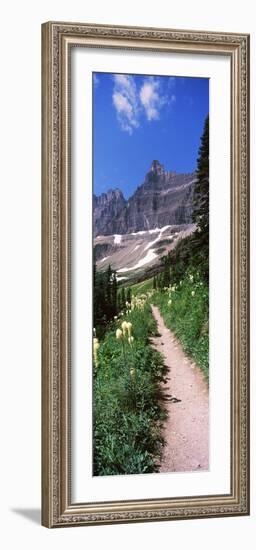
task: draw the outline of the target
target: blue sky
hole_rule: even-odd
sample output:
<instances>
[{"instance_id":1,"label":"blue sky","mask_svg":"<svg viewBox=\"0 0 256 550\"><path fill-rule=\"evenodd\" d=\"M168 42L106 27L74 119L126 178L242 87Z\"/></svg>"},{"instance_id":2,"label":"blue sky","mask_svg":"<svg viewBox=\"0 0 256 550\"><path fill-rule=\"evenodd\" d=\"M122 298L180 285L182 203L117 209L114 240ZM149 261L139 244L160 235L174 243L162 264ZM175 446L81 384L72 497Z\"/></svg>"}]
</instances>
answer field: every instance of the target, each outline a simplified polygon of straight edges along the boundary
<instances>
[{"instance_id":1,"label":"blue sky","mask_svg":"<svg viewBox=\"0 0 256 550\"><path fill-rule=\"evenodd\" d=\"M138 186L142 183L153 159L160 161L168 171L191 172L196 169L196 161L205 118L209 111L209 80L204 78L196 78L165 76L156 76L104 73L93 73L93 138L94 192L97 196L109 189L121 188L126 199L130 197Z\"/></svg>"}]
</instances>

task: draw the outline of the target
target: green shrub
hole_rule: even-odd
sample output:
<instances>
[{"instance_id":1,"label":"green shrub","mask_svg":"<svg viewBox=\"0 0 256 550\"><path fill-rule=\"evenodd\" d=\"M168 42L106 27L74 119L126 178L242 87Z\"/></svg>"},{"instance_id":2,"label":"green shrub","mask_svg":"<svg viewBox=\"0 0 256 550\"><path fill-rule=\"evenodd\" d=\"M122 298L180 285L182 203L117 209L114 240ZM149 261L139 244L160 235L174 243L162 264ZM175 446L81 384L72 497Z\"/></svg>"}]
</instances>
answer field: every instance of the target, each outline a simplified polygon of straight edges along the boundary
<instances>
[{"instance_id":1,"label":"green shrub","mask_svg":"<svg viewBox=\"0 0 256 550\"><path fill-rule=\"evenodd\" d=\"M97 367L94 367L93 411L94 417L94 475L136 474L153 472L157 471L157 460L160 456L163 443L161 435L161 422L165 417L165 411L160 405L161 390L159 383L163 378L165 370L161 354L152 349L148 341L149 336L157 333L157 326L152 316L150 307L147 303L143 309L135 309L111 324L104 338L101 342L97 356ZM121 323L126 320L132 323L132 335L134 339L131 345L128 341L128 335L118 341L115 335L116 329L121 327Z\"/></svg>"}]
</instances>

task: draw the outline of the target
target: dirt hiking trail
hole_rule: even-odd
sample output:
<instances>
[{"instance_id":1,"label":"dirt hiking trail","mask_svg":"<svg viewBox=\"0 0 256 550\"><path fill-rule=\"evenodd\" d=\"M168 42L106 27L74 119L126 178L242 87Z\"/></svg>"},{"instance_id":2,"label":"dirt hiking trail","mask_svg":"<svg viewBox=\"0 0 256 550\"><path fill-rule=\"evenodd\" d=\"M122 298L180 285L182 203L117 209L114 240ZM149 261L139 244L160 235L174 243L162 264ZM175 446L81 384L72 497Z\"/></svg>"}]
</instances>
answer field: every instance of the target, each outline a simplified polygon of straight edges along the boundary
<instances>
[{"instance_id":1,"label":"dirt hiking trail","mask_svg":"<svg viewBox=\"0 0 256 550\"><path fill-rule=\"evenodd\" d=\"M152 305L152 313L157 323L160 336L151 338L152 347L163 354L166 366L168 370L166 376L167 383L163 384L164 394L164 403L168 415L163 428L163 436L166 444L163 450L160 472L179 472L201 470L208 470L209 462L208 430L209 426L209 397L208 386L200 369L184 353L179 343L172 332L166 327L158 308Z\"/></svg>"}]
</instances>

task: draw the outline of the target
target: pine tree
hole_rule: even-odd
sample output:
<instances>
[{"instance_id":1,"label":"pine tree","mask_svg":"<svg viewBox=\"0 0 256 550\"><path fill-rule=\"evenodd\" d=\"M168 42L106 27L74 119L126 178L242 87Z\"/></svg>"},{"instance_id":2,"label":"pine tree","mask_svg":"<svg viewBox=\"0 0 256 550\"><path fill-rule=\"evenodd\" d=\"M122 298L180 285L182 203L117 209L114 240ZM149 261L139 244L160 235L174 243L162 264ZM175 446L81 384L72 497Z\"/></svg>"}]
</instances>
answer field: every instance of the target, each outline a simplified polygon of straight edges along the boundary
<instances>
[{"instance_id":1,"label":"pine tree","mask_svg":"<svg viewBox=\"0 0 256 550\"><path fill-rule=\"evenodd\" d=\"M126 288L122 287L121 292L121 308L124 309L125 309L126 301L125 289Z\"/></svg>"},{"instance_id":2,"label":"pine tree","mask_svg":"<svg viewBox=\"0 0 256 550\"><path fill-rule=\"evenodd\" d=\"M106 274L101 272L97 272L96 265L94 265L94 287L93 291L94 311L94 319L93 323L99 337L102 333L107 322L108 316L108 312L106 306Z\"/></svg>"},{"instance_id":3,"label":"pine tree","mask_svg":"<svg viewBox=\"0 0 256 550\"><path fill-rule=\"evenodd\" d=\"M209 233L209 117L208 115L205 121L203 134L201 138L201 145L199 149L199 155L197 161L197 179L194 190L194 199L192 221L197 224L198 231L208 237Z\"/></svg>"},{"instance_id":4,"label":"pine tree","mask_svg":"<svg viewBox=\"0 0 256 550\"><path fill-rule=\"evenodd\" d=\"M106 272L105 287L105 293L106 299L105 308L107 320L111 319L112 315L112 270L110 264Z\"/></svg>"},{"instance_id":5,"label":"pine tree","mask_svg":"<svg viewBox=\"0 0 256 550\"><path fill-rule=\"evenodd\" d=\"M160 273L158 277L157 283L158 289L162 290L164 286L163 281L163 273Z\"/></svg>"},{"instance_id":6,"label":"pine tree","mask_svg":"<svg viewBox=\"0 0 256 550\"><path fill-rule=\"evenodd\" d=\"M161 289L161 274L159 274L157 278L157 288L160 289Z\"/></svg>"},{"instance_id":7,"label":"pine tree","mask_svg":"<svg viewBox=\"0 0 256 550\"><path fill-rule=\"evenodd\" d=\"M168 252L167 256L164 257L164 269L162 277L162 281L163 287L168 287L170 283L170 255Z\"/></svg>"},{"instance_id":8,"label":"pine tree","mask_svg":"<svg viewBox=\"0 0 256 550\"><path fill-rule=\"evenodd\" d=\"M116 272L112 270L111 266L109 264L107 271L103 272L96 269L96 265L94 263L93 276L94 281L93 296L94 323L97 333L100 338L104 333L108 323L118 312L118 303L117 289L118 285L116 276Z\"/></svg>"},{"instance_id":9,"label":"pine tree","mask_svg":"<svg viewBox=\"0 0 256 550\"><path fill-rule=\"evenodd\" d=\"M209 117L208 115L205 121L203 133L201 139L201 144L197 161L197 179L194 190L193 209L192 219L197 228L191 241L191 245L195 263L201 270L203 275L207 280L209 276Z\"/></svg>"},{"instance_id":10,"label":"pine tree","mask_svg":"<svg viewBox=\"0 0 256 550\"><path fill-rule=\"evenodd\" d=\"M112 305L112 316L115 316L117 313L117 307L118 309L117 302L117 286L118 286L117 282L116 273L114 270L112 273L112 297L111 295L112 301L111 299Z\"/></svg>"},{"instance_id":11,"label":"pine tree","mask_svg":"<svg viewBox=\"0 0 256 550\"><path fill-rule=\"evenodd\" d=\"M127 290L126 300L130 305L131 301L131 290L130 286Z\"/></svg>"}]
</instances>

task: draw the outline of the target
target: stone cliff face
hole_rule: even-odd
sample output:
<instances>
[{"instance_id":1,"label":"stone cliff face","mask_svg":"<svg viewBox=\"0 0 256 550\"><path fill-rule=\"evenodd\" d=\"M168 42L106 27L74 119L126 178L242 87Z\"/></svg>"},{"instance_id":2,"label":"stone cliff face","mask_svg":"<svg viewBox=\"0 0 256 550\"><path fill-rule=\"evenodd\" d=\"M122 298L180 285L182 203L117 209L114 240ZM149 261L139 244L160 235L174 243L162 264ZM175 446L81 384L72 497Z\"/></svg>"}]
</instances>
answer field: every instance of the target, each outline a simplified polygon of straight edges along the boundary
<instances>
[{"instance_id":1,"label":"stone cliff face","mask_svg":"<svg viewBox=\"0 0 256 550\"><path fill-rule=\"evenodd\" d=\"M122 191L118 189L112 190L112 189L105 193L104 193L98 197L94 195L93 200L93 214L94 232L94 236L101 235L113 234L113 221L120 216L121 212L125 209L126 204L126 200L123 196Z\"/></svg>"},{"instance_id":2,"label":"stone cliff face","mask_svg":"<svg viewBox=\"0 0 256 550\"><path fill-rule=\"evenodd\" d=\"M195 173L189 174L178 174L174 172L166 172L164 168L158 161L154 160L143 182L128 201L125 200L120 190L110 191L98 197L94 197L94 236L101 235L116 234L125 234L149 229L160 228L166 225L174 225L187 224L191 223L193 191L196 176Z\"/></svg>"}]
</instances>

